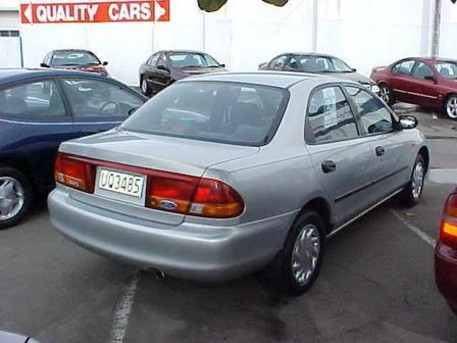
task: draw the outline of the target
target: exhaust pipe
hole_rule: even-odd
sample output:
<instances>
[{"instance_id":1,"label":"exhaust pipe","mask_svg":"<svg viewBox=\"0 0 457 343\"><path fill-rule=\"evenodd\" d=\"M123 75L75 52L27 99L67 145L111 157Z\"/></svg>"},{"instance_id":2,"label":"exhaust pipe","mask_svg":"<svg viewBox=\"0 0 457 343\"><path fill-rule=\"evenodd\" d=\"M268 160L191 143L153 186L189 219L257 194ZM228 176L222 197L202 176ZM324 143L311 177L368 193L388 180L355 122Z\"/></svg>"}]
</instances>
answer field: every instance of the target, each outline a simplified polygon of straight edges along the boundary
<instances>
[{"instance_id":1,"label":"exhaust pipe","mask_svg":"<svg viewBox=\"0 0 457 343\"><path fill-rule=\"evenodd\" d=\"M165 273L161 270L157 270L156 273L156 279L159 280L163 280L165 277Z\"/></svg>"}]
</instances>

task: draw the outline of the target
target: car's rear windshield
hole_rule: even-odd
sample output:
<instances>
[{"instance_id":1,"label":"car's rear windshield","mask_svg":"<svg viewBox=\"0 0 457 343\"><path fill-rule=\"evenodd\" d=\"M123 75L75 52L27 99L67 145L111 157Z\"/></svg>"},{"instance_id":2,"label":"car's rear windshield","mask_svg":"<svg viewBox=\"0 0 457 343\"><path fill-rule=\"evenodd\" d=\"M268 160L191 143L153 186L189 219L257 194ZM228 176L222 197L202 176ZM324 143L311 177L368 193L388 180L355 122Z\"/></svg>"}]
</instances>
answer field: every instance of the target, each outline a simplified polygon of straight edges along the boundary
<instances>
[{"instance_id":1,"label":"car's rear windshield","mask_svg":"<svg viewBox=\"0 0 457 343\"><path fill-rule=\"evenodd\" d=\"M93 54L89 52L81 51L64 51L60 52L54 52L51 63L54 66L73 66L92 65L96 65L100 64L100 60Z\"/></svg>"},{"instance_id":2,"label":"car's rear windshield","mask_svg":"<svg viewBox=\"0 0 457 343\"><path fill-rule=\"evenodd\" d=\"M121 125L122 130L199 140L241 145L260 146L268 143L272 138L281 120L290 94L287 90L273 87L226 82L195 82L179 83L161 92L143 106Z\"/></svg>"}]
</instances>

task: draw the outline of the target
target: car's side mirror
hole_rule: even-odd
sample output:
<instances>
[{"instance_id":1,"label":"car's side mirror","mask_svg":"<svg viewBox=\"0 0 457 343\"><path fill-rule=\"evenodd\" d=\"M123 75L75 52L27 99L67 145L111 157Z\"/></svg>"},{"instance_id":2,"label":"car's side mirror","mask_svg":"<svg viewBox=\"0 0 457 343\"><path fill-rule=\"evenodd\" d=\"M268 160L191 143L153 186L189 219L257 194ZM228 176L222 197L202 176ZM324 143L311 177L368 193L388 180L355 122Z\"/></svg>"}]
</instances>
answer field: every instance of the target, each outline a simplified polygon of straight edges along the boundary
<instances>
[{"instance_id":1,"label":"car's side mirror","mask_svg":"<svg viewBox=\"0 0 457 343\"><path fill-rule=\"evenodd\" d=\"M404 129L413 129L417 127L418 123L418 122L417 118L411 115L400 115L399 118L399 123L401 128Z\"/></svg>"},{"instance_id":2,"label":"car's side mirror","mask_svg":"<svg viewBox=\"0 0 457 343\"><path fill-rule=\"evenodd\" d=\"M351 68L352 73L353 72L357 72L357 69L355 68Z\"/></svg>"},{"instance_id":3,"label":"car's side mirror","mask_svg":"<svg viewBox=\"0 0 457 343\"><path fill-rule=\"evenodd\" d=\"M426 80L427 80L431 81L436 82L436 81L435 77L431 75L428 75L423 78Z\"/></svg>"},{"instance_id":4,"label":"car's side mirror","mask_svg":"<svg viewBox=\"0 0 457 343\"><path fill-rule=\"evenodd\" d=\"M220 64L220 67L225 68L226 66L226 64Z\"/></svg>"},{"instance_id":5,"label":"car's side mirror","mask_svg":"<svg viewBox=\"0 0 457 343\"><path fill-rule=\"evenodd\" d=\"M161 64L157 66L157 69L167 72L168 72L170 71L168 67L162 64Z\"/></svg>"},{"instance_id":6,"label":"car's side mirror","mask_svg":"<svg viewBox=\"0 0 457 343\"><path fill-rule=\"evenodd\" d=\"M45 63L41 63L40 66L44 68L49 68L50 66L49 65Z\"/></svg>"},{"instance_id":7,"label":"car's side mirror","mask_svg":"<svg viewBox=\"0 0 457 343\"><path fill-rule=\"evenodd\" d=\"M101 64L104 66L108 65L108 63L109 62L105 61Z\"/></svg>"}]
</instances>

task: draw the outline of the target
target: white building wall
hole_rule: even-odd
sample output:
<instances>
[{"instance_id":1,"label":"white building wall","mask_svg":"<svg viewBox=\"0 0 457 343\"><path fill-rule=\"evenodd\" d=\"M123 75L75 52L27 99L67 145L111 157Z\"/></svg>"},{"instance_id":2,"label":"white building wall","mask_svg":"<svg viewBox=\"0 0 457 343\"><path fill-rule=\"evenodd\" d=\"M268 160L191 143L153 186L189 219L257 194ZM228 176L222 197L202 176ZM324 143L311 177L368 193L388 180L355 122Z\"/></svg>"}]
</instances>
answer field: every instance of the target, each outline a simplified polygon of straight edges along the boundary
<instances>
[{"instance_id":1,"label":"white building wall","mask_svg":"<svg viewBox=\"0 0 457 343\"><path fill-rule=\"evenodd\" d=\"M137 67L153 52L163 49L194 49L207 51L232 70L256 70L260 63L268 61L277 54L289 51L312 51L314 33L317 38L316 51L338 55L362 73L369 74L372 67L387 64L404 56L426 55L430 53L434 0L289 0L288 4L281 8L269 5L259 0L230 0L223 9L215 13L206 13L199 10L196 0L171 0L171 21L159 23L118 23L21 25L21 34L23 39L25 66L37 67L48 51L60 48L85 48L93 50L101 59L109 61L108 69L112 76L132 85L138 85ZM452 5L449 0L443 0L443 22L441 47L442 55L457 58L457 53L454 41L457 36L457 5ZM74 0L35 0L34 2L69 2ZM314 3L317 3L316 32L314 32ZM15 1L18 7L19 0L5 0L9 3Z\"/></svg>"},{"instance_id":2,"label":"white building wall","mask_svg":"<svg viewBox=\"0 0 457 343\"><path fill-rule=\"evenodd\" d=\"M440 41L440 55L444 57L452 58L457 59L457 4L453 5L450 1L443 1L442 8L441 38Z\"/></svg>"}]
</instances>

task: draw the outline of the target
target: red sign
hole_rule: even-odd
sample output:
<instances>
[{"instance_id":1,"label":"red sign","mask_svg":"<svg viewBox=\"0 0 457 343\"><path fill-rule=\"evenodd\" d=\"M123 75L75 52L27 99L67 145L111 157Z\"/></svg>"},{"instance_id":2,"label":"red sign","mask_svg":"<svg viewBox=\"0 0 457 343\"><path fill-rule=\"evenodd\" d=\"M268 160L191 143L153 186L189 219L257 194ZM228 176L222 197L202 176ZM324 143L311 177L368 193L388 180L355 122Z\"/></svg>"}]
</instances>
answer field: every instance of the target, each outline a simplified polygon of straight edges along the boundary
<instances>
[{"instance_id":1,"label":"red sign","mask_svg":"<svg viewBox=\"0 0 457 343\"><path fill-rule=\"evenodd\" d=\"M131 1L99 2L59 3L29 3L20 5L21 13L21 22L24 24L41 24L64 23L89 23L112 22L135 22L170 21L170 0L157 0L153 1L137 0Z\"/></svg>"}]
</instances>

